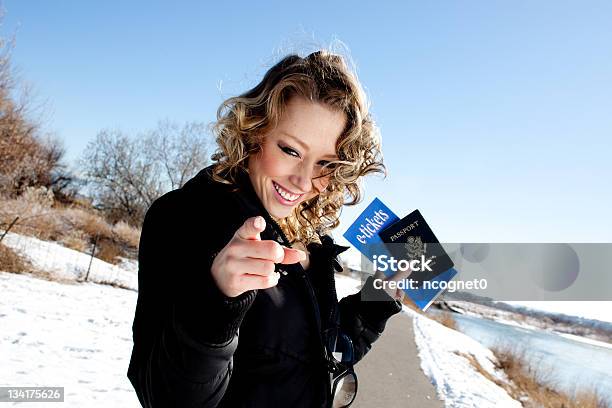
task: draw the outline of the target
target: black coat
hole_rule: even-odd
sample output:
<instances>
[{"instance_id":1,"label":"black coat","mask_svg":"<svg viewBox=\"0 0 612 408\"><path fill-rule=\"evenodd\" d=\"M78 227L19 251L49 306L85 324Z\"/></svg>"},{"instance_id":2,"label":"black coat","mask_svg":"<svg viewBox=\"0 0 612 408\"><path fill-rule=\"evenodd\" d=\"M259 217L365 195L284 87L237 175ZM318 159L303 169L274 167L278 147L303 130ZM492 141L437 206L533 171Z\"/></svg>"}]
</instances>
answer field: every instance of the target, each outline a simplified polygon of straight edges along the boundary
<instances>
[{"instance_id":1,"label":"black coat","mask_svg":"<svg viewBox=\"0 0 612 408\"><path fill-rule=\"evenodd\" d=\"M154 202L147 212L143 226L139 252L139 292L133 327L134 346L128 371L128 376L143 407L323 407L329 405L329 378L321 333L336 320L353 341L357 362L367 352L383 330L387 319L401 309L400 303L385 295L385 302L361 301L360 292L337 301L334 282L334 268L339 269L336 256L346 248L335 245L329 236L322 237L323 244L309 244L310 266L306 271L298 264L282 266L288 273L281 277L277 286L270 289L246 292L234 299L224 296L213 281L210 270L215 254L224 247L248 217L263 215L268 223L261 239L273 239L288 246L285 236L261 204L246 174L242 175L237 187L212 181L209 168L203 170L181 188L166 194ZM362 290L376 291L369 280Z\"/></svg>"}]
</instances>

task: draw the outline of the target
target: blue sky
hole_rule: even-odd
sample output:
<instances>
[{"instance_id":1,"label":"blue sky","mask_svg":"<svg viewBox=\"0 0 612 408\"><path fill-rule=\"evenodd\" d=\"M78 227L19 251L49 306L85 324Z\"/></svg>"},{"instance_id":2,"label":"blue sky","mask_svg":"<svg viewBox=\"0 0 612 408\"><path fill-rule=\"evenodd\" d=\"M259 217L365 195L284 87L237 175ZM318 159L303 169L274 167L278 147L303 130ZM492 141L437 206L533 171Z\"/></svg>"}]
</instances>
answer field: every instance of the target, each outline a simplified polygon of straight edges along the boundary
<instances>
[{"instance_id":1,"label":"blue sky","mask_svg":"<svg viewBox=\"0 0 612 408\"><path fill-rule=\"evenodd\" d=\"M344 210L338 239L359 212L377 196L401 217L418 207L442 242L612 242L612 166L609 159L612 153L612 2L543 1L351 2L204 2L110 1L102 2L5 0L2 35L17 35L13 59L23 78L33 85L39 100L47 101L45 128L64 139L71 160L79 156L86 144L104 127L136 132L152 128L161 119L211 122L222 99L254 86L268 67L287 52L328 44L337 38L346 44L372 103L372 111L382 131L384 152L389 174L386 180L368 179L363 204Z\"/></svg>"}]
</instances>

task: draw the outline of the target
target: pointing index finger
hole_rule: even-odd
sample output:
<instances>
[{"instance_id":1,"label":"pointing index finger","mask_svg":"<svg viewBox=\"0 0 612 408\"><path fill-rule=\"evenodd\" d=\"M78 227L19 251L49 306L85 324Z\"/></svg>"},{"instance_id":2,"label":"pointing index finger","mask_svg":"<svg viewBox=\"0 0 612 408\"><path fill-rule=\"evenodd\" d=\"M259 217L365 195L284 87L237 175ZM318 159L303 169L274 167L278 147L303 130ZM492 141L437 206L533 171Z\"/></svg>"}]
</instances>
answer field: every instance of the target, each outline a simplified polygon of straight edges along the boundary
<instances>
[{"instance_id":1,"label":"pointing index finger","mask_svg":"<svg viewBox=\"0 0 612 408\"><path fill-rule=\"evenodd\" d=\"M252 217L246 220L242 226L236 231L236 236L243 239L248 240L260 240L260 233L265 230L266 224L265 219L260 216L255 216L257 217Z\"/></svg>"}]
</instances>

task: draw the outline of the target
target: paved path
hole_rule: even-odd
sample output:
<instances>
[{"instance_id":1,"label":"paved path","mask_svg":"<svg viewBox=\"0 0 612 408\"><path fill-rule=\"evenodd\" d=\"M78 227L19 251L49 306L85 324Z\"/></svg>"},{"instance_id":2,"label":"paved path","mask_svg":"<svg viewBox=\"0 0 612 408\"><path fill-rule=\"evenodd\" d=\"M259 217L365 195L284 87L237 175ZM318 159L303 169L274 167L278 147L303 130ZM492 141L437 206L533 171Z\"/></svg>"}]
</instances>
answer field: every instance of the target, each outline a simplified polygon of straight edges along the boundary
<instances>
[{"instance_id":1,"label":"paved path","mask_svg":"<svg viewBox=\"0 0 612 408\"><path fill-rule=\"evenodd\" d=\"M413 324L412 319L404 313L400 313L389 320L382 337L375 342L371 350L355 367L358 377L358 394L352 407L361 408L407 408L411 407L420 408L444 408L444 403L438 399L434 388L420 368L420 361L414 339Z\"/></svg>"}]
</instances>

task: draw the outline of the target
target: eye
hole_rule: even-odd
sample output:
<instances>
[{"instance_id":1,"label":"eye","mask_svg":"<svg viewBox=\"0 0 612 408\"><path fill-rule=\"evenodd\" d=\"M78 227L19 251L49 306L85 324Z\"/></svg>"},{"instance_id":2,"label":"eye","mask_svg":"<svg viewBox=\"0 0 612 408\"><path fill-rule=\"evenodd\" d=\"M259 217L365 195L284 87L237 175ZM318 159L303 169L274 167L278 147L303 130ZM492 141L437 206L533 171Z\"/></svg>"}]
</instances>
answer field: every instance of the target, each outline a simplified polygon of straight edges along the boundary
<instances>
[{"instance_id":1,"label":"eye","mask_svg":"<svg viewBox=\"0 0 612 408\"><path fill-rule=\"evenodd\" d=\"M333 161L322 160L317 163L317 165L318 165L325 168L326 169L332 171L336 168L336 163L332 162Z\"/></svg>"},{"instance_id":2,"label":"eye","mask_svg":"<svg viewBox=\"0 0 612 408\"><path fill-rule=\"evenodd\" d=\"M325 160L322 160L316 163L319 168L318 173L319 174L316 178L326 177L331 175L334 171L336 167L336 163L329 161Z\"/></svg>"},{"instance_id":3,"label":"eye","mask_svg":"<svg viewBox=\"0 0 612 408\"><path fill-rule=\"evenodd\" d=\"M294 157L300 158L300 154L295 150L287 146L283 146L279 144L278 143L278 147L285 153Z\"/></svg>"}]
</instances>

